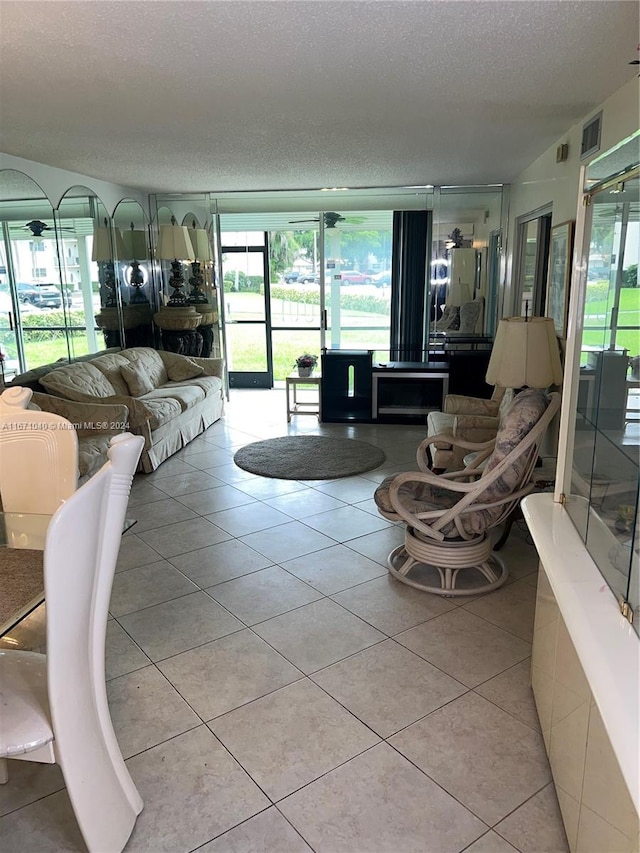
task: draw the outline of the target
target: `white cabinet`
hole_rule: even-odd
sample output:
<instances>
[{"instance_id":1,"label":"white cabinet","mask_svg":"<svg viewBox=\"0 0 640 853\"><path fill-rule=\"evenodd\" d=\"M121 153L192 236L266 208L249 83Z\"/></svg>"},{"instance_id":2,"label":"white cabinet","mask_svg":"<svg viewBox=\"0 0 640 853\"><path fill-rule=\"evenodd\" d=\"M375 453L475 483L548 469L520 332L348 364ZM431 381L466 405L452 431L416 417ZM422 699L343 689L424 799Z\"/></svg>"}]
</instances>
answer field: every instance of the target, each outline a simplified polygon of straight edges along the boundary
<instances>
[{"instance_id":1,"label":"white cabinet","mask_svg":"<svg viewBox=\"0 0 640 853\"><path fill-rule=\"evenodd\" d=\"M446 301L447 306L459 306L474 299L476 280L476 250L472 248L452 248L449 253L449 277L450 281Z\"/></svg>"}]
</instances>

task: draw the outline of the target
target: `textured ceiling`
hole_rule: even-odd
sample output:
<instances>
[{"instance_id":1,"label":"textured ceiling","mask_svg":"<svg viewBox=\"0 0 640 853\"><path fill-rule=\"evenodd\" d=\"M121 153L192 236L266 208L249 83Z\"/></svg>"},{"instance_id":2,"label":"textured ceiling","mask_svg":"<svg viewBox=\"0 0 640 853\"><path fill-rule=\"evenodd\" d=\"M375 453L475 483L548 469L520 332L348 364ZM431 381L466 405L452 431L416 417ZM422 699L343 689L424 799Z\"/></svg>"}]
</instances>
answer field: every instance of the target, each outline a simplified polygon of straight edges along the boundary
<instances>
[{"instance_id":1,"label":"textured ceiling","mask_svg":"<svg viewBox=\"0 0 640 853\"><path fill-rule=\"evenodd\" d=\"M143 190L164 192L257 190L509 182L572 125L638 72L628 63L637 56L639 6L636 2L520 0L514 2L323 0L170 2L93 0L89 2L1 0L0 5L0 59L1 149L7 153Z\"/></svg>"}]
</instances>

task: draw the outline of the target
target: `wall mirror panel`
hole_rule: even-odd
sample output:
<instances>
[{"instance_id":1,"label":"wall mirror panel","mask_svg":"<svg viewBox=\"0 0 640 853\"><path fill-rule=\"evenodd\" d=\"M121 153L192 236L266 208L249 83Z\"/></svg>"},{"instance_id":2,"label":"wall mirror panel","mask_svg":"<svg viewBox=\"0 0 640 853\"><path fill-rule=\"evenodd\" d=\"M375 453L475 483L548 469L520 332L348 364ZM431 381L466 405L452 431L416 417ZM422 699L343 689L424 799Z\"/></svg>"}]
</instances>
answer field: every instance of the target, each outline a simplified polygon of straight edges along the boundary
<instances>
[{"instance_id":1,"label":"wall mirror panel","mask_svg":"<svg viewBox=\"0 0 640 853\"><path fill-rule=\"evenodd\" d=\"M164 349L187 355L209 357L221 354L218 324L219 313L213 266L214 248L212 241L212 225L209 194L199 194L152 198L156 209L153 230L155 239L158 276L159 308L154 317L154 322L160 332L160 344Z\"/></svg>"},{"instance_id":2,"label":"wall mirror panel","mask_svg":"<svg viewBox=\"0 0 640 853\"><path fill-rule=\"evenodd\" d=\"M431 260L429 312L430 331L432 342L444 344L450 346L469 337L493 336L497 320L501 257L501 237L503 226L503 190L501 186L489 187L441 187L434 198L432 256Z\"/></svg>"},{"instance_id":3,"label":"wall mirror panel","mask_svg":"<svg viewBox=\"0 0 640 853\"><path fill-rule=\"evenodd\" d=\"M118 284L118 307L121 314L121 325L118 331L118 345L129 347L134 346L154 346L155 342L152 318L157 308L152 272L150 239L148 219L142 206L131 199L124 199L117 206L114 212L113 223L115 231L115 273Z\"/></svg>"},{"instance_id":4,"label":"wall mirror panel","mask_svg":"<svg viewBox=\"0 0 640 853\"><path fill-rule=\"evenodd\" d=\"M69 189L62 198L55 213L60 263L60 277L63 300L63 318L69 344L69 356L73 358L101 350L110 345L104 339L97 327L97 318L101 305L107 298L106 291L113 292L106 284L111 282L107 277L107 267L112 270L114 251L110 233L110 223L106 208L100 199L87 187L77 186Z\"/></svg>"},{"instance_id":5,"label":"wall mirror panel","mask_svg":"<svg viewBox=\"0 0 640 853\"><path fill-rule=\"evenodd\" d=\"M67 310L58 252L60 223L56 220L52 206L42 190L31 178L16 170L0 170L0 223L2 231L0 245L0 347L3 357L1 363L4 378L7 382L17 374L47 362L69 357L70 345L66 329Z\"/></svg>"}]
</instances>

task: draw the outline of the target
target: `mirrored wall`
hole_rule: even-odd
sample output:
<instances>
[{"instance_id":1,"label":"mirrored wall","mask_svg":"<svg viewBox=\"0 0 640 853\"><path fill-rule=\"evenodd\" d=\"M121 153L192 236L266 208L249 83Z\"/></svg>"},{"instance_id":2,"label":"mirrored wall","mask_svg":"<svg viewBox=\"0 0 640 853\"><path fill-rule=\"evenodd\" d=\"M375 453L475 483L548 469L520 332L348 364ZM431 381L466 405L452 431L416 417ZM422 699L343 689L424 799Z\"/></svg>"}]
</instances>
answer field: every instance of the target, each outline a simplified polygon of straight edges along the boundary
<instances>
[{"instance_id":1,"label":"mirrored wall","mask_svg":"<svg viewBox=\"0 0 640 853\"><path fill-rule=\"evenodd\" d=\"M104 348L104 341L97 333L95 315L100 303L98 266L92 260L95 223L108 218L106 209L95 193L85 187L74 187L68 190L55 211L40 188L27 175L11 170L2 170L0 174L0 219L2 230L0 249L0 341L5 379L43 364L76 357Z\"/></svg>"},{"instance_id":2,"label":"mirrored wall","mask_svg":"<svg viewBox=\"0 0 640 853\"><path fill-rule=\"evenodd\" d=\"M399 306L418 305L413 332L422 359L440 346L466 345L462 338L491 340L500 311L503 280L502 235L505 231L506 187L417 187L261 193L196 193L149 196L150 216L137 200L125 197L109 211L95 192L82 185L68 189L55 209L31 178L8 169L0 173L0 218L3 238L0 259L0 345L5 353L5 370L14 374L45 363L113 347L147 345L187 354L225 356L232 375L249 387L283 381L299 352L332 349L371 349L379 360L389 360L394 346L393 317ZM423 260L411 270L399 264L403 212L425 213L422 243L411 250Z\"/></svg>"}]
</instances>

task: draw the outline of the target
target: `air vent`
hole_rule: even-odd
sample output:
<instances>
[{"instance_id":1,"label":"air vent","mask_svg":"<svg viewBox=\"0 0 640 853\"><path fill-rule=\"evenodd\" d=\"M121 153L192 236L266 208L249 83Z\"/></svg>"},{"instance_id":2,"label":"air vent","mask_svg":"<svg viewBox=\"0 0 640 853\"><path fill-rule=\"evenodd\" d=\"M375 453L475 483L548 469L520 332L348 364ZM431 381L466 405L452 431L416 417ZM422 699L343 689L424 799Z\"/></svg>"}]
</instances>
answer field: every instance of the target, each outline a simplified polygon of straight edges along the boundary
<instances>
[{"instance_id":1,"label":"air vent","mask_svg":"<svg viewBox=\"0 0 640 853\"><path fill-rule=\"evenodd\" d=\"M600 150L602 111L591 119L583 127L580 159L583 159Z\"/></svg>"}]
</instances>

